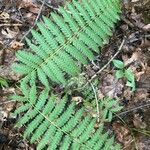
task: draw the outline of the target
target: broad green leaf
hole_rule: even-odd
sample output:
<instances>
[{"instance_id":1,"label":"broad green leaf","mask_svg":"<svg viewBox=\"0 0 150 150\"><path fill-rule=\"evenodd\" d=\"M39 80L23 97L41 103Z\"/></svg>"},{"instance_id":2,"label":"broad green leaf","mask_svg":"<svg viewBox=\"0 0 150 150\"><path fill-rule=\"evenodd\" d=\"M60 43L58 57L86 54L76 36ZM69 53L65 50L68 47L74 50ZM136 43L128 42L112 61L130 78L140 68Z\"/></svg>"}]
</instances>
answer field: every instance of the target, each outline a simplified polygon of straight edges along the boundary
<instances>
[{"instance_id":1,"label":"broad green leaf","mask_svg":"<svg viewBox=\"0 0 150 150\"><path fill-rule=\"evenodd\" d=\"M135 82L133 82L127 81L126 86L132 87L132 92L135 91Z\"/></svg>"},{"instance_id":2,"label":"broad green leaf","mask_svg":"<svg viewBox=\"0 0 150 150\"><path fill-rule=\"evenodd\" d=\"M126 70L125 71L125 76L127 79L128 80L132 82L134 81L134 75L133 71L129 68Z\"/></svg>"},{"instance_id":3,"label":"broad green leaf","mask_svg":"<svg viewBox=\"0 0 150 150\"><path fill-rule=\"evenodd\" d=\"M124 72L121 70L117 70L115 75L117 79L119 79L123 77L124 76Z\"/></svg>"},{"instance_id":4,"label":"broad green leaf","mask_svg":"<svg viewBox=\"0 0 150 150\"><path fill-rule=\"evenodd\" d=\"M124 63L122 61L114 59L113 62L113 63L116 68L123 69L124 67Z\"/></svg>"}]
</instances>

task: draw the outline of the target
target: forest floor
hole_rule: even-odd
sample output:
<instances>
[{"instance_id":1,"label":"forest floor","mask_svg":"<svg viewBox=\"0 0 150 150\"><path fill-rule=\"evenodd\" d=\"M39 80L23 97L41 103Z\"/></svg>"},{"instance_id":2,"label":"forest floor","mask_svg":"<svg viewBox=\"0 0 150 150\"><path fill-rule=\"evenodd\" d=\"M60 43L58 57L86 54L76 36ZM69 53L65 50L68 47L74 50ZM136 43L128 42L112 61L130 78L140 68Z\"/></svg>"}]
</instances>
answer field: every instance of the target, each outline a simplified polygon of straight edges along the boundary
<instances>
[{"instance_id":1,"label":"forest floor","mask_svg":"<svg viewBox=\"0 0 150 150\"><path fill-rule=\"evenodd\" d=\"M99 97L106 96L116 97L125 108L115 116L111 124L112 129L116 135L116 139L122 146L124 150L150 150L150 10L149 12L150 4L150 0L124 0L122 3L122 13L120 21L116 25L113 36L109 39L108 43L103 47L99 56L85 68L84 72L91 78L98 72L100 73L96 76L102 81L97 91ZM22 132L21 129L15 129L14 126L17 121L12 115L13 110L17 107L17 103L9 100L9 96L17 91L17 84L20 77L12 72L11 67L12 64L15 60L15 52L25 46L24 41L25 37L30 37L30 30L36 26L36 22L41 19L41 15L46 15L55 10L56 12L59 5L65 5L65 1L61 0L0 0L0 150L31 150L35 149L35 146L28 143L28 141L22 139L20 132ZM122 44L121 51L115 58L123 61L126 67L133 70L136 80L136 88L135 92L132 92L131 88L127 87L123 79L116 82L115 77L115 68L112 63L108 63L112 57L116 54L121 44ZM105 67L101 72L100 70L104 65Z\"/></svg>"}]
</instances>

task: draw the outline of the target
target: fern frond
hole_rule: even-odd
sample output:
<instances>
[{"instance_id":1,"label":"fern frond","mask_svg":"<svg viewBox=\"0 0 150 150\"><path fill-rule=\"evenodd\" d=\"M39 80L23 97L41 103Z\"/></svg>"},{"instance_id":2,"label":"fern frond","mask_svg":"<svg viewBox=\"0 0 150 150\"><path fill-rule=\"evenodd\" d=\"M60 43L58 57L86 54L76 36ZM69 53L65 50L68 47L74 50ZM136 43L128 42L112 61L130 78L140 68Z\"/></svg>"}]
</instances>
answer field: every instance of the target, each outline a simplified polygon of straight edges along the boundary
<instances>
[{"instance_id":1,"label":"fern frond","mask_svg":"<svg viewBox=\"0 0 150 150\"><path fill-rule=\"evenodd\" d=\"M119 18L119 12L120 12L118 0L83 0L80 2L73 0L73 2L67 4L67 10L61 7L59 9L59 14L55 13L51 13L51 20L43 16L43 22L37 23L38 31L33 30L31 31L32 35L35 40L26 39L27 43L32 50L32 52L18 51L16 55L20 62L13 65L13 69L17 72L22 74L28 76L30 82L31 78L39 79L44 86L49 87L49 80L65 85L67 82L66 78L66 74L70 76L75 76L80 72L80 68L77 63L78 61L83 64L87 64L89 60L93 60L96 53L99 53L99 48L103 45L105 40L112 34L111 29ZM36 80L32 79L32 83Z\"/></svg>"},{"instance_id":2,"label":"fern frond","mask_svg":"<svg viewBox=\"0 0 150 150\"><path fill-rule=\"evenodd\" d=\"M85 118L84 112L84 108L76 109L76 105L75 102L68 103L68 95L64 96L62 99L58 100L58 98L52 94L49 99L49 91L46 89L42 91L42 92L38 94L35 86L33 85L29 91L30 91L28 99L25 95L21 97L27 100L23 102L27 103L21 107L17 108L16 113L24 112L25 113L22 117L18 122L16 126L19 127L26 125L26 128L24 132L24 138L29 138L32 144L38 140L37 150L47 149L52 150L60 149L63 150L73 150L86 149L93 150L93 149L97 150L106 149L108 150L109 148L103 145L108 145L113 148L116 145L113 138L109 139L108 133L103 134L103 126L102 124L98 130L94 129L95 124L97 120L88 115ZM30 96L31 92L35 93L31 95L34 97ZM22 101L20 96L18 98ZM36 101L34 100L37 96ZM16 100L17 96L13 98L15 98ZM29 109L24 109L27 107Z\"/></svg>"},{"instance_id":3,"label":"fern frond","mask_svg":"<svg viewBox=\"0 0 150 150\"><path fill-rule=\"evenodd\" d=\"M50 82L59 83L65 85L69 82L68 77L74 77L81 72L80 63L84 65L94 59L95 55L99 53L99 49L112 34L111 30L116 22L119 18L120 8L119 0L83 0L79 2L72 0L72 2L68 3L66 9L60 7L58 13L51 13L51 18L43 17L43 22L37 22L37 30L32 30L31 33L34 39L25 39L31 51L30 52L22 51L18 51L16 55L18 59L18 63L13 64L13 69L25 77L20 82L20 89L22 93L21 97L17 95L10 97L14 100L20 101L23 104L15 110L15 115L22 114L22 116L16 125L17 127L26 126L24 133L24 138L29 138L31 143L38 143L37 150L41 150L45 149L50 150L54 150L58 149L63 150L109 150L114 149L118 150L120 149L119 145L115 144L114 138L109 138L109 133L103 133L103 125L102 123L98 129L95 129L96 119L90 116L90 114L85 114L85 107L77 108L75 102L70 100L68 94L60 98L50 92ZM107 99L104 101L99 101L102 121L106 119L110 121L112 120L112 114L120 110L121 108L115 100ZM90 95L91 90L90 88L85 97L91 101L94 95ZM37 84L38 79L44 86L42 91L38 89Z\"/></svg>"}]
</instances>

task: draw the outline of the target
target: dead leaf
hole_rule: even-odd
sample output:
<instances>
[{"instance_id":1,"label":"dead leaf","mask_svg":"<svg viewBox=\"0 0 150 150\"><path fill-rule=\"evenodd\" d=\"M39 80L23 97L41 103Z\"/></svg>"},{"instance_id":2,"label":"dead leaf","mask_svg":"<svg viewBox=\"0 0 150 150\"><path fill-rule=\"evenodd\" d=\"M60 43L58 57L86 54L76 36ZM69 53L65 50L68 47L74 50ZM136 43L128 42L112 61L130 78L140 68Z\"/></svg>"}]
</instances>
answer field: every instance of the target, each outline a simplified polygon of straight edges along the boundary
<instances>
[{"instance_id":1,"label":"dead leaf","mask_svg":"<svg viewBox=\"0 0 150 150\"><path fill-rule=\"evenodd\" d=\"M142 42L140 46L142 48L150 48L150 40L146 39L148 38L143 38L145 39L142 39Z\"/></svg>"},{"instance_id":2,"label":"dead leaf","mask_svg":"<svg viewBox=\"0 0 150 150\"><path fill-rule=\"evenodd\" d=\"M31 6L29 9L29 11L35 14L38 14L40 10L40 7Z\"/></svg>"},{"instance_id":3,"label":"dead leaf","mask_svg":"<svg viewBox=\"0 0 150 150\"><path fill-rule=\"evenodd\" d=\"M130 100L132 96L133 93L132 92L130 88L126 88L128 89L124 90L123 96L125 97L123 98L127 98L125 99Z\"/></svg>"},{"instance_id":4,"label":"dead leaf","mask_svg":"<svg viewBox=\"0 0 150 150\"><path fill-rule=\"evenodd\" d=\"M128 59L125 63L125 67L126 66L132 63L132 62L136 62L134 61L138 60L138 56L139 56L137 52L134 52L132 55L132 57Z\"/></svg>"},{"instance_id":5,"label":"dead leaf","mask_svg":"<svg viewBox=\"0 0 150 150\"><path fill-rule=\"evenodd\" d=\"M99 88L98 90L98 99L103 99L105 97L101 90Z\"/></svg>"},{"instance_id":6,"label":"dead leaf","mask_svg":"<svg viewBox=\"0 0 150 150\"><path fill-rule=\"evenodd\" d=\"M149 96L149 95L146 88L141 87L137 86L137 91L134 96L133 101L134 105L135 103L139 103L142 102L147 101L147 100Z\"/></svg>"},{"instance_id":7,"label":"dead leaf","mask_svg":"<svg viewBox=\"0 0 150 150\"><path fill-rule=\"evenodd\" d=\"M11 43L11 48L17 50L23 47L24 45L25 44L20 42L14 41Z\"/></svg>"},{"instance_id":8,"label":"dead leaf","mask_svg":"<svg viewBox=\"0 0 150 150\"><path fill-rule=\"evenodd\" d=\"M122 85L121 81L119 81L116 79L115 78L113 75L109 74L105 77L104 77L101 88L102 93L106 96L107 95L109 97L113 98L117 98L118 93L119 95L122 94L123 84Z\"/></svg>"},{"instance_id":9,"label":"dead leaf","mask_svg":"<svg viewBox=\"0 0 150 150\"><path fill-rule=\"evenodd\" d=\"M0 19L1 19L5 20L10 18L10 15L8 13L4 12L3 11L0 15Z\"/></svg>"},{"instance_id":10,"label":"dead leaf","mask_svg":"<svg viewBox=\"0 0 150 150\"><path fill-rule=\"evenodd\" d=\"M138 88L150 88L150 67L146 66L144 70L144 72L140 77L140 78L137 83L139 84L137 84Z\"/></svg>"},{"instance_id":11,"label":"dead leaf","mask_svg":"<svg viewBox=\"0 0 150 150\"><path fill-rule=\"evenodd\" d=\"M6 30L2 29L1 33L7 37L4 38L13 39L15 37L17 37L15 36L19 33L18 32L10 30L9 28L4 29Z\"/></svg>"},{"instance_id":12,"label":"dead leaf","mask_svg":"<svg viewBox=\"0 0 150 150\"><path fill-rule=\"evenodd\" d=\"M19 4L19 8L28 8L32 6L34 6L33 1L31 0L22 0Z\"/></svg>"},{"instance_id":13,"label":"dead leaf","mask_svg":"<svg viewBox=\"0 0 150 150\"><path fill-rule=\"evenodd\" d=\"M138 81L139 81L141 77L145 72L146 68L146 64L144 64L141 60L140 65L141 66L133 68L132 66L132 70L134 70L134 74L137 82Z\"/></svg>"},{"instance_id":14,"label":"dead leaf","mask_svg":"<svg viewBox=\"0 0 150 150\"><path fill-rule=\"evenodd\" d=\"M136 142L138 149L139 150L149 150L150 144L150 138L147 137L149 136L144 136L144 134L140 134L142 135L138 136L137 140L136 138Z\"/></svg>"},{"instance_id":15,"label":"dead leaf","mask_svg":"<svg viewBox=\"0 0 150 150\"><path fill-rule=\"evenodd\" d=\"M83 98L79 96L75 96L77 97L72 97L72 100L75 101L77 105L81 103L83 100Z\"/></svg>"},{"instance_id":16,"label":"dead leaf","mask_svg":"<svg viewBox=\"0 0 150 150\"><path fill-rule=\"evenodd\" d=\"M134 114L133 123L136 128L141 128L142 129L146 128L146 124L142 121L142 116L141 116L138 114Z\"/></svg>"},{"instance_id":17,"label":"dead leaf","mask_svg":"<svg viewBox=\"0 0 150 150\"><path fill-rule=\"evenodd\" d=\"M28 21L31 25L33 25L35 20L37 16L30 12L29 12L24 15L25 19L26 17Z\"/></svg>"},{"instance_id":18,"label":"dead leaf","mask_svg":"<svg viewBox=\"0 0 150 150\"><path fill-rule=\"evenodd\" d=\"M144 26L143 29L143 30L148 31L150 31L150 24L148 24Z\"/></svg>"},{"instance_id":19,"label":"dead leaf","mask_svg":"<svg viewBox=\"0 0 150 150\"><path fill-rule=\"evenodd\" d=\"M123 146L127 146L126 147L130 145L131 145L131 144L133 141L133 139L129 130L129 129L117 122L114 122L112 126L113 126L113 129L116 135L117 140L123 144L125 145Z\"/></svg>"}]
</instances>

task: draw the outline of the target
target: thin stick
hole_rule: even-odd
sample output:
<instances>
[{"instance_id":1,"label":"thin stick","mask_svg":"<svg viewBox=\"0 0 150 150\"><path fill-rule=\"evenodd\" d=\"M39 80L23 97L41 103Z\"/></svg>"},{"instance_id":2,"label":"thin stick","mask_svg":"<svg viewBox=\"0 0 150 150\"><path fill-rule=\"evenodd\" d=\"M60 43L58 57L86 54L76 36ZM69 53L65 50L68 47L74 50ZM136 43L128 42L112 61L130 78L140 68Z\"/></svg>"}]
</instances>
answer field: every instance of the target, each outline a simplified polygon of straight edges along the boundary
<instances>
[{"instance_id":1,"label":"thin stick","mask_svg":"<svg viewBox=\"0 0 150 150\"><path fill-rule=\"evenodd\" d=\"M95 89L92 83L90 83L91 86L93 90L95 97L97 110L97 121L99 124L100 120L100 114L99 107L97 94Z\"/></svg>"},{"instance_id":2,"label":"thin stick","mask_svg":"<svg viewBox=\"0 0 150 150\"><path fill-rule=\"evenodd\" d=\"M93 79L95 79L98 75L99 74L106 68L107 68L107 67L113 60L120 52L125 42L125 38L124 38L118 50L115 54L108 62L108 63L103 66L96 74L91 77L91 79L84 85L86 86L90 83L91 83Z\"/></svg>"},{"instance_id":3,"label":"thin stick","mask_svg":"<svg viewBox=\"0 0 150 150\"><path fill-rule=\"evenodd\" d=\"M150 106L150 103L147 104L138 106L139 107L135 107L120 113L115 116L121 116L136 110L146 107Z\"/></svg>"},{"instance_id":4,"label":"thin stick","mask_svg":"<svg viewBox=\"0 0 150 150\"><path fill-rule=\"evenodd\" d=\"M4 23L6 24L0 24L0 27L7 26L14 26L12 27L18 26L22 26L22 24L8 24Z\"/></svg>"},{"instance_id":5,"label":"thin stick","mask_svg":"<svg viewBox=\"0 0 150 150\"><path fill-rule=\"evenodd\" d=\"M42 3L42 4L38 13L38 14L34 23L35 26L41 14L43 7L45 3L45 0L43 0Z\"/></svg>"}]
</instances>

